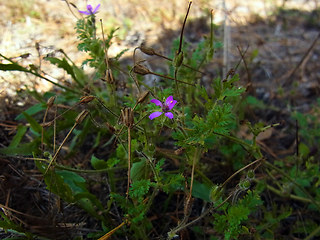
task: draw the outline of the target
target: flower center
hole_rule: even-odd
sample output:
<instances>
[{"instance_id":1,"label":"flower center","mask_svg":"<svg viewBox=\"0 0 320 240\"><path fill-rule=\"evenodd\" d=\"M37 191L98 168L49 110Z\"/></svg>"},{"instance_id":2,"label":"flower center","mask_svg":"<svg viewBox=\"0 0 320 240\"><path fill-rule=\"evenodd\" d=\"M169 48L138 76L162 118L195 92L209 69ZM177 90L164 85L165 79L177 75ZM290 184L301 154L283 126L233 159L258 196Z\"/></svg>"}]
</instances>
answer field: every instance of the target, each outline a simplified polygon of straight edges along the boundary
<instances>
[{"instance_id":1,"label":"flower center","mask_svg":"<svg viewBox=\"0 0 320 240\"><path fill-rule=\"evenodd\" d=\"M164 112L168 112L169 110L169 106L165 103L163 103L162 111ZM174 101L170 101L169 104L172 104L173 102Z\"/></svg>"},{"instance_id":2,"label":"flower center","mask_svg":"<svg viewBox=\"0 0 320 240\"><path fill-rule=\"evenodd\" d=\"M163 104L162 111L165 112L169 111L169 107L165 104Z\"/></svg>"}]
</instances>

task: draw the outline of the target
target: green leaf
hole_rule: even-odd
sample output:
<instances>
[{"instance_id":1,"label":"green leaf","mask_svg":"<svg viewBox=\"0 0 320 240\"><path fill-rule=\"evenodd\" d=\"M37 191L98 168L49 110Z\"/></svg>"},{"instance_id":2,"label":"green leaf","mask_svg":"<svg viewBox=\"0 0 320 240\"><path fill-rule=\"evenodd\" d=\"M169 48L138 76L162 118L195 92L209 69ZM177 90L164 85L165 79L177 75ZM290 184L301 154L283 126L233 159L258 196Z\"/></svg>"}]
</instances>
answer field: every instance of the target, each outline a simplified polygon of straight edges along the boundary
<instances>
[{"instance_id":1,"label":"green leaf","mask_svg":"<svg viewBox=\"0 0 320 240\"><path fill-rule=\"evenodd\" d=\"M192 196L199 198L205 201L210 202L210 194L211 188L209 186L199 182L195 180L193 183Z\"/></svg>"},{"instance_id":2,"label":"green leaf","mask_svg":"<svg viewBox=\"0 0 320 240\"><path fill-rule=\"evenodd\" d=\"M102 169L108 168L108 163L106 161L99 159L93 155L92 154L91 160L91 164L93 167L93 168L97 170Z\"/></svg>"},{"instance_id":3,"label":"green leaf","mask_svg":"<svg viewBox=\"0 0 320 240\"><path fill-rule=\"evenodd\" d=\"M0 70L5 71L16 71L29 72L29 70L17 64L13 63L14 64L0 64Z\"/></svg>"},{"instance_id":4,"label":"green leaf","mask_svg":"<svg viewBox=\"0 0 320 240\"><path fill-rule=\"evenodd\" d=\"M56 173L54 169L50 168L47 173L44 177L45 182L47 186L47 189L53 193L58 195L59 196L65 201L69 203L74 203L75 199L72 190L68 184L64 182L64 179L60 175ZM45 172L47 168L47 164L44 163L39 161L35 161L35 165L36 165L40 172L44 173Z\"/></svg>"},{"instance_id":5,"label":"green leaf","mask_svg":"<svg viewBox=\"0 0 320 240\"><path fill-rule=\"evenodd\" d=\"M75 194L75 199L78 200L83 198L87 198L88 199L97 207L101 210L104 210L104 208L100 201L99 201L97 197L89 192L83 192Z\"/></svg>"},{"instance_id":6,"label":"green leaf","mask_svg":"<svg viewBox=\"0 0 320 240\"><path fill-rule=\"evenodd\" d=\"M73 67L71 66L70 65L64 57L62 60L61 60L57 58L53 57L46 57L45 60L49 61L51 63L56 65L60 68L64 69L75 81L76 79L76 77L73 70Z\"/></svg>"},{"instance_id":7,"label":"green leaf","mask_svg":"<svg viewBox=\"0 0 320 240\"><path fill-rule=\"evenodd\" d=\"M131 169L131 180L134 182L145 178L146 173L148 170L148 169L145 158L144 160L143 158L141 161L133 163Z\"/></svg>"},{"instance_id":8,"label":"green leaf","mask_svg":"<svg viewBox=\"0 0 320 240\"><path fill-rule=\"evenodd\" d=\"M11 230L15 231L25 236L29 239L33 239L32 236L32 234L27 232L20 226L15 223L11 220L1 211L0 212L0 217L1 215L0 222L0 229L5 230L3 231ZM15 239L13 238L4 238L7 239ZM21 239L20 237L19 239Z\"/></svg>"},{"instance_id":9,"label":"green leaf","mask_svg":"<svg viewBox=\"0 0 320 240\"><path fill-rule=\"evenodd\" d=\"M257 57L259 53L259 49L254 49L251 54L250 59L252 61Z\"/></svg>"},{"instance_id":10,"label":"green leaf","mask_svg":"<svg viewBox=\"0 0 320 240\"><path fill-rule=\"evenodd\" d=\"M31 127L36 133L41 134L42 130L42 127L41 126L35 119L25 112L23 112L23 114L27 121L30 123Z\"/></svg>"},{"instance_id":11,"label":"green leaf","mask_svg":"<svg viewBox=\"0 0 320 240\"><path fill-rule=\"evenodd\" d=\"M307 158L310 152L310 151L309 147L305 144L304 143L300 143L299 145L299 149L300 155L302 158Z\"/></svg>"},{"instance_id":12,"label":"green leaf","mask_svg":"<svg viewBox=\"0 0 320 240\"><path fill-rule=\"evenodd\" d=\"M12 156L18 155L27 156L33 155L34 152L38 152L39 151L38 146L40 141L38 140L40 139L37 139L30 143L22 144L21 144L15 147L9 147L0 149L0 153L5 155Z\"/></svg>"},{"instance_id":13,"label":"green leaf","mask_svg":"<svg viewBox=\"0 0 320 240\"><path fill-rule=\"evenodd\" d=\"M249 105L253 106L257 108L263 109L267 107L266 106L263 101L259 100L253 96L247 96L247 99L246 97L245 102Z\"/></svg>"},{"instance_id":14,"label":"green leaf","mask_svg":"<svg viewBox=\"0 0 320 240\"><path fill-rule=\"evenodd\" d=\"M9 146L9 148L14 148L18 146L22 139L22 138L26 132L28 128L26 126L20 125L17 128L17 132L13 139L12 140Z\"/></svg>"},{"instance_id":15,"label":"green leaf","mask_svg":"<svg viewBox=\"0 0 320 240\"><path fill-rule=\"evenodd\" d=\"M32 106L23 112L26 113L31 116L42 111L46 109L46 104L42 103L37 103L39 104L36 104ZM20 120L25 119L25 117L23 113L19 114L15 119L16 120Z\"/></svg>"},{"instance_id":16,"label":"green leaf","mask_svg":"<svg viewBox=\"0 0 320 240\"><path fill-rule=\"evenodd\" d=\"M77 173L65 170L58 170L60 171L56 171L56 174L60 176L61 176L64 181L70 188L74 193L86 192L87 191L85 184L86 180L84 178L77 174Z\"/></svg>"},{"instance_id":17,"label":"green leaf","mask_svg":"<svg viewBox=\"0 0 320 240\"><path fill-rule=\"evenodd\" d=\"M120 160L116 158L111 158L107 160L107 162L108 168L112 168L113 167L120 162Z\"/></svg>"},{"instance_id":18,"label":"green leaf","mask_svg":"<svg viewBox=\"0 0 320 240\"><path fill-rule=\"evenodd\" d=\"M88 192L83 192L75 194L74 198L78 205L94 217L103 221L104 220L102 216L103 215L98 214L97 209L98 209L101 211L105 210L104 209L103 205L101 203L96 197L96 196Z\"/></svg>"},{"instance_id":19,"label":"green leaf","mask_svg":"<svg viewBox=\"0 0 320 240\"><path fill-rule=\"evenodd\" d=\"M77 200L77 202L80 206L82 208L90 214L96 218L99 219L100 217L97 213L95 208L91 201L90 200L90 199L83 197L81 197L81 198Z\"/></svg>"},{"instance_id":20,"label":"green leaf","mask_svg":"<svg viewBox=\"0 0 320 240\"><path fill-rule=\"evenodd\" d=\"M133 182L131 187L130 190L130 195L132 198L141 200L144 196L149 190L149 189L152 184L149 179L143 179L141 180L140 180Z\"/></svg>"}]
</instances>

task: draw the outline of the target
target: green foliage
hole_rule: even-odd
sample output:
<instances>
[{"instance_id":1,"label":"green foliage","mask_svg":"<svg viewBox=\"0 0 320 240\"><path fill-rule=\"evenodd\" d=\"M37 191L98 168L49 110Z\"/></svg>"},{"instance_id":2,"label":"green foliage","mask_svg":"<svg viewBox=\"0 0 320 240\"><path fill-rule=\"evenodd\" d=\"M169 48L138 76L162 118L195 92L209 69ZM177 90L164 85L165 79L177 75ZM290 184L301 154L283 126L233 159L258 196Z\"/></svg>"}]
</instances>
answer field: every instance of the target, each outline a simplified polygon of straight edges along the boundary
<instances>
[{"instance_id":1,"label":"green foliage","mask_svg":"<svg viewBox=\"0 0 320 240\"><path fill-rule=\"evenodd\" d=\"M8 217L2 212L0 212L0 228L4 230L5 232L9 231L12 232L16 232L23 236L27 239L34 239L33 234L30 233L26 231L20 226L15 223Z\"/></svg>"},{"instance_id":2,"label":"green foliage","mask_svg":"<svg viewBox=\"0 0 320 240\"><path fill-rule=\"evenodd\" d=\"M235 119L235 117L232 111L233 106L227 103L219 104L219 103L208 111L207 115L203 117L200 117L197 115L190 121L186 123L188 127L187 134L181 132L177 132L172 135L177 141L177 145L184 147L191 145L200 145L206 148L211 148L216 141L219 135L227 135L229 134Z\"/></svg>"},{"instance_id":3,"label":"green foliage","mask_svg":"<svg viewBox=\"0 0 320 240\"><path fill-rule=\"evenodd\" d=\"M313 148L319 145L319 104L314 106L313 114L293 113L291 118L297 121L301 138L298 148L299 154L276 160L261 151L257 136L274 125L267 125L263 121L246 121L246 126L251 135L244 140L238 121L247 119L247 108L253 111L280 110L252 96L244 96L245 88L240 86L240 77L231 70L227 76L215 77L202 84L202 67L209 63L222 45L214 38L212 21L210 36L200 40L196 45L183 42L182 51L175 55L181 39L174 40L170 57L175 59L169 63L170 72L160 74L171 76L152 86L134 71L123 72L125 87L119 87L120 59L124 51L109 59L106 55L118 29L112 29L103 40L97 30L95 15L77 20L76 30L79 41L78 50L88 53L89 57L79 67L61 50L64 55L61 59L54 57L45 58L53 67L62 69L67 73L68 83L54 83L60 90L53 104L47 101L57 93L51 92L42 95L35 90L27 92L39 102L30 107L14 119L20 122L8 147L0 149L0 153L8 155L33 156L35 164L42 174L48 190L68 203L77 205L101 223L101 228L85 237L97 238L108 232L120 238L125 235L133 239L149 239L157 233L157 238L173 238L192 223L193 233L200 239L247 239L253 230L257 239L277 238L277 231L283 227L282 222L292 215L293 210L272 200L275 194L284 202L299 201L307 213L318 214L320 210L320 168ZM169 119L164 115L151 121L148 117L158 106L148 103L152 97L164 101L169 95L178 101L171 111L175 118ZM50 81L39 74L37 65L25 67L0 54L10 64L0 64L0 71L20 71ZM23 229L1 213L0 227L30 236ZM297 218L295 233L311 235L319 223L315 220L307 220L311 227L302 230L302 222ZM92 78L82 69L86 63L96 71ZM214 235L201 230L204 224L211 223ZM101 187L100 194L93 194L91 184ZM120 220L126 223L122 228L115 228L115 222ZM250 61L258 55L257 49L252 52ZM108 74L113 74L115 81L110 81ZM144 88L149 90L149 95L142 94ZM64 163L69 162L70 166L61 165L62 159ZM73 162L75 156L82 161ZM79 114L83 109L86 116ZM44 118L47 109L49 114Z\"/></svg>"},{"instance_id":4,"label":"green foliage","mask_svg":"<svg viewBox=\"0 0 320 240\"><path fill-rule=\"evenodd\" d=\"M238 239L240 234L246 234L246 231L243 230L246 229L245 224L249 217L249 215L254 213L257 209L263 203L260 198L257 191L251 191L249 190L244 198L238 201L237 204L231 205L224 205L223 210L224 214L220 214L216 213L212 215L215 217L214 224L215 228L218 233L224 233L224 238L228 240L231 239Z\"/></svg>"},{"instance_id":5,"label":"green foliage","mask_svg":"<svg viewBox=\"0 0 320 240\"><path fill-rule=\"evenodd\" d=\"M56 65L60 68L64 69L72 78L78 85L79 88L84 87L85 83L84 79L80 78L85 75L83 73L82 75L82 70L73 65L70 65L66 59L67 58L64 58L61 60L57 58L51 57L47 57L44 59L48 61L51 63Z\"/></svg>"},{"instance_id":6,"label":"green foliage","mask_svg":"<svg viewBox=\"0 0 320 240\"><path fill-rule=\"evenodd\" d=\"M299 126L300 130L300 133L304 140L309 146L318 145L320 142L320 123L318 120L317 115L319 114L320 110L320 104L314 106L313 111L315 111L315 115L308 114L304 114L299 112L295 112L291 115L293 119L298 121Z\"/></svg>"},{"instance_id":7,"label":"green foliage","mask_svg":"<svg viewBox=\"0 0 320 240\"><path fill-rule=\"evenodd\" d=\"M148 193L149 189L152 185L152 184L149 179L141 179L143 180L134 181L131 188L129 193L131 198L141 202L146 193Z\"/></svg>"}]
</instances>

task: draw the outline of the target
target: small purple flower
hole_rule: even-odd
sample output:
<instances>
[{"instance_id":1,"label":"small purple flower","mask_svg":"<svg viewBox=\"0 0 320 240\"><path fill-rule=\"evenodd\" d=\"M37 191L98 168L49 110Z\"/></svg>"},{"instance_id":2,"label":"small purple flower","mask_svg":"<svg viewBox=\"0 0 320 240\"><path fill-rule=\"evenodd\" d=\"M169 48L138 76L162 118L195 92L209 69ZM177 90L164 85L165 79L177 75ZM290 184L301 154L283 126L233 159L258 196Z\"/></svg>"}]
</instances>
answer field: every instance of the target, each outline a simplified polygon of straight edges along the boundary
<instances>
[{"instance_id":1,"label":"small purple flower","mask_svg":"<svg viewBox=\"0 0 320 240\"><path fill-rule=\"evenodd\" d=\"M93 11L93 7L89 4L87 6L87 11L83 11L77 10L81 13L87 15L91 15L95 14L98 10L100 6L100 4L97 5Z\"/></svg>"},{"instance_id":2,"label":"small purple flower","mask_svg":"<svg viewBox=\"0 0 320 240\"><path fill-rule=\"evenodd\" d=\"M164 115L170 119L173 119L173 113L169 112L174 106L177 102L177 101L173 99L173 96L169 96L166 100L165 103L163 103L160 101L156 99L152 99L151 102L162 108L162 112L160 111L155 112L149 115L150 120L152 120L157 117L158 117L164 113L166 114Z\"/></svg>"}]
</instances>

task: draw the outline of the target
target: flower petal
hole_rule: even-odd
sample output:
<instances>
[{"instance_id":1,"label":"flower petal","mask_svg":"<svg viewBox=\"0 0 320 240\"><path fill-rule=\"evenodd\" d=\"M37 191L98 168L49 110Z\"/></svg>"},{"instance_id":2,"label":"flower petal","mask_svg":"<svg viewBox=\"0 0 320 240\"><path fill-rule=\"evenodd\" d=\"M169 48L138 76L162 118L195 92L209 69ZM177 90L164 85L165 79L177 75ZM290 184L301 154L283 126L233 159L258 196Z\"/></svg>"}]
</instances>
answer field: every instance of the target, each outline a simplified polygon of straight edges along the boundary
<instances>
[{"instance_id":1,"label":"flower petal","mask_svg":"<svg viewBox=\"0 0 320 240\"><path fill-rule=\"evenodd\" d=\"M93 11L93 14L95 14L98 10L100 6L100 4L98 4Z\"/></svg>"},{"instance_id":2,"label":"flower petal","mask_svg":"<svg viewBox=\"0 0 320 240\"><path fill-rule=\"evenodd\" d=\"M173 96L169 96L166 100L165 102L168 107L170 104L170 102L174 101L173 100Z\"/></svg>"},{"instance_id":3,"label":"flower petal","mask_svg":"<svg viewBox=\"0 0 320 240\"><path fill-rule=\"evenodd\" d=\"M90 12L92 12L92 7L89 3L87 6L87 10Z\"/></svg>"},{"instance_id":4,"label":"flower petal","mask_svg":"<svg viewBox=\"0 0 320 240\"><path fill-rule=\"evenodd\" d=\"M158 106L163 107L162 102L156 99L153 99L149 102L156 104Z\"/></svg>"},{"instance_id":5,"label":"flower petal","mask_svg":"<svg viewBox=\"0 0 320 240\"><path fill-rule=\"evenodd\" d=\"M82 11L78 10L79 12L79 13L87 15L91 15L91 13L87 11Z\"/></svg>"},{"instance_id":6,"label":"flower petal","mask_svg":"<svg viewBox=\"0 0 320 240\"><path fill-rule=\"evenodd\" d=\"M149 115L150 120L152 120L157 117L158 117L163 113L161 112L155 112Z\"/></svg>"},{"instance_id":7,"label":"flower petal","mask_svg":"<svg viewBox=\"0 0 320 240\"><path fill-rule=\"evenodd\" d=\"M177 100L173 100L168 106L169 111L170 110L174 107L177 102Z\"/></svg>"},{"instance_id":8,"label":"flower petal","mask_svg":"<svg viewBox=\"0 0 320 240\"><path fill-rule=\"evenodd\" d=\"M164 113L166 114L164 115L170 119L173 119L174 115L170 112L166 112L168 113Z\"/></svg>"},{"instance_id":9,"label":"flower petal","mask_svg":"<svg viewBox=\"0 0 320 240\"><path fill-rule=\"evenodd\" d=\"M170 110L174 107L177 102L177 100L175 100L174 101L173 96L169 96L166 100L166 105L168 108L168 110Z\"/></svg>"}]
</instances>

